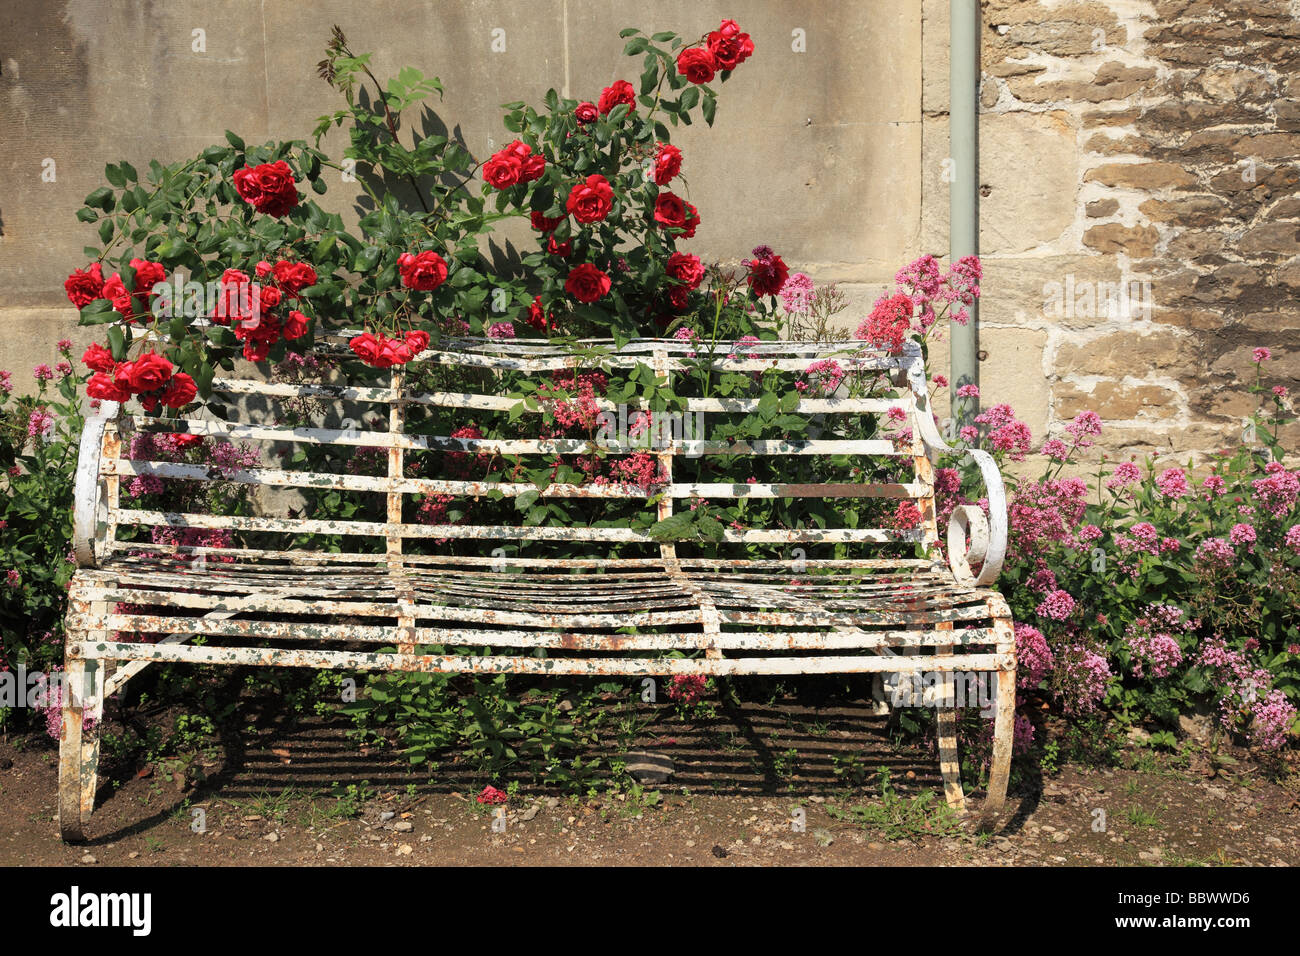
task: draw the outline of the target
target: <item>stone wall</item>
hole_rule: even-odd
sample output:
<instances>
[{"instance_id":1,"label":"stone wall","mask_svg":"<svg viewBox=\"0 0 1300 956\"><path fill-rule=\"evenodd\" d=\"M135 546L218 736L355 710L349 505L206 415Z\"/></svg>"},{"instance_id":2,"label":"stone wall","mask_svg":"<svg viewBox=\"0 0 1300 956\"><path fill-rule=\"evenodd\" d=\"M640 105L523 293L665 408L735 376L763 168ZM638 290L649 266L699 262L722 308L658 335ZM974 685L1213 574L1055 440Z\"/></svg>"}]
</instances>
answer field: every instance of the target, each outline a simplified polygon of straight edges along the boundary
<instances>
[{"instance_id":1,"label":"stone wall","mask_svg":"<svg viewBox=\"0 0 1300 956\"><path fill-rule=\"evenodd\" d=\"M756 39L757 53L724 88L715 128L682 130L691 198L705 215L694 250L708 258L736 261L760 241L776 247L794 268L843 285L853 305L843 321L854 326L900 265L921 253L948 250L948 0L731 4L677 0L647 6L618 0L441 0L377 0L364 8L342 0L227 0L218 8L198 0L112 4L91 0L10 0L0 12L0 33L11 40L0 61L0 126L7 141L0 170L0 366L23 371L48 358L56 338L88 341L60 287L94 233L72 215L110 161L177 160L235 130L251 142L305 136L334 95L313 73L331 23L340 23L356 49L372 50L382 72L410 63L442 78L448 91L436 110L479 156L503 140L497 104L516 97L538 102L548 87L591 99L611 80L640 71L620 56L619 27L707 31L722 15L737 16ZM1233 383L1252 376L1250 349L1267 344L1281 359L1268 365L1266 384L1300 385L1300 110L1292 86L1300 57L1300 3L1275 0L983 0L981 151L983 287L980 375L986 403L1010 402L1042 440L1086 407L1103 415L1108 454L1188 455L1224 446L1239 437L1254 400ZM352 196L338 183L326 203L346 212ZM946 347L934 349L935 368L946 371Z\"/></svg>"},{"instance_id":2,"label":"stone wall","mask_svg":"<svg viewBox=\"0 0 1300 956\"><path fill-rule=\"evenodd\" d=\"M1300 109L1300 4L1283 0L983 0L981 118L982 250L987 259L981 320L982 382L986 401L1010 401L1040 436L1058 431L1081 409L1096 409L1106 423L1108 453L1186 457L1236 443L1257 401L1239 383L1254 383L1253 348L1268 345L1277 358L1265 366L1264 385L1300 386ZM925 245L942 243L947 197L941 174L947 141L946 57L938 37L947 34L948 0L927 0L925 7L924 148L926 159L923 216L934 228ZM1290 427L1288 447L1300 448L1300 428Z\"/></svg>"}]
</instances>

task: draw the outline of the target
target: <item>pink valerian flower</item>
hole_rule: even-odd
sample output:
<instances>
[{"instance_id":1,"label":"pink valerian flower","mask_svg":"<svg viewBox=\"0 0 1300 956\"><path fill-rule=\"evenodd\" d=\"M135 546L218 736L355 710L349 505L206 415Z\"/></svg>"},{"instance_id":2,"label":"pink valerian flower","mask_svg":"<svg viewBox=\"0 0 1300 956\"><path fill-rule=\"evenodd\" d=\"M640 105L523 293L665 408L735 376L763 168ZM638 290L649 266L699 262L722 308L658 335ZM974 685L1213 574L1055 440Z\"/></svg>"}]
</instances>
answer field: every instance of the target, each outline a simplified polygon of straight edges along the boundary
<instances>
[{"instance_id":1,"label":"pink valerian flower","mask_svg":"<svg viewBox=\"0 0 1300 956\"><path fill-rule=\"evenodd\" d=\"M1295 554L1300 554L1300 523L1289 528L1284 537L1284 542Z\"/></svg>"},{"instance_id":2,"label":"pink valerian flower","mask_svg":"<svg viewBox=\"0 0 1300 956\"><path fill-rule=\"evenodd\" d=\"M1233 547L1221 538L1212 537L1203 540L1199 545L1196 552L1196 559L1208 567L1217 568L1227 568L1235 561L1236 557Z\"/></svg>"},{"instance_id":3,"label":"pink valerian flower","mask_svg":"<svg viewBox=\"0 0 1300 956\"><path fill-rule=\"evenodd\" d=\"M55 367L55 371L61 379L69 376L73 373L73 369L70 363L65 360L60 360Z\"/></svg>"},{"instance_id":4,"label":"pink valerian flower","mask_svg":"<svg viewBox=\"0 0 1300 956\"><path fill-rule=\"evenodd\" d=\"M1066 426L1066 431L1075 438L1077 447L1086 448L1092 444L1091 439L1100 435L1102 430L1102 423L1098 414L1093 411L1081 411L1070 424Z\"/></svg>"},{"instance_id":5,"label":"pink valerian flower","mask_svg":"<svg viewBox=\"0 0 1300 956\"><path fill-rule=\"evenodd\" d=\"M941 374L937 374L932 377L932 381L935 386L939 388L945 388L949 385L947 377Z\"/></svg>"},{"instance_id":6,"label":"pink valerian flower","mask_svg":"<svg viewBox=\"0 0 1300 956\"><path fill-rule=\"evenodd\" d=\"M609 463L609 476L595 476L592 483L599 485L610 484L629 486L642 489L648 494L651 489L667 481L667 477L657 456L648 452L639 452L625 458L614 460Z\"/></svg>"},{"instance_id":7,"label":"pink valerian flower","mask_svg":"<svg viewBox=\"0 0 1300 956\"><path fill-rule=\"evenodd\" d=\"M1289 702L1282 691L1275 689L1263 697L1256 700L1251 714L1250 741L1253 746L1266 750L1279 750L1285 745L1289 730L1297 714L1296 708Z\"/></svg>"},{"instance_id":8,"label":"pink valerian flower","mask_svg":"<svg viewBox=\"0 0 1300 956\"><path fill-rule=\"evenodd\" d=\"M968 443L973 443L978 439L979 435L978 429L974 426L962 426L959 432L959 436L962 441Z\"/></svg>"},{"instance_id":9,"label":"pink valerian flower","mask_svg":"<svg viewBox=\"0 0 1300 956\"><path fill-rule=\"evenodd\" d=\"M56 348L59 352L64 353L69 352L72 348L72 344L71 340L65 339L61 339L56 343Z\"/></svg>"},{"instance_id":10,"label":"pink valerian flower","mask_svg":"<svg viewBox=\"0 0 1300 956\"><path fill-rule=\"evenodd\" d=\"M21 573L15 569L11 569L7 571L6 582L11 589L15 589L21 586Z\"/></svg>"},{"instance_id":11,"label":"pink valerian flower","mask_svg":"<svg viewBox=\"0 0 1300 956\"><path fill-rule=\"evenodd\" d=\"M1254 527L1249 524L1243 523L1238 523L1233 526L1230 532L1229 537L1232 543L1237 546L1246 545L1248 552L1253 552L1257 537L1257 533Z\"/></svg>"},{"instance_id":12,"label":"pink valerian flower","mask_svg":"<svg viewBox=\"0 0 1300 956\"><path fill-rule=\"evenodd\" d=\"M1067 620L1073 612L1075 607L1075 602L1071 595L1061 589L1057 589L1048 593L1036 609L1035 613L1041 617L1045 617L1059 621Z\"/></svg>"},{"instance_id":13,"label":"pink valerian flower","mask_svg":"<svg viewBox=\"0 0 1300 956\"><path fill-rule=\"evenodd\" d=\"M1081 542L1090 543L1099 539L1103 536L1103 532L1100 528L1093 524L1086 524L1079 528L1075 535Z\"/></svg>"},{"instance_id":14,"label":"pink valerian flower","mask_svg":"<svg viewBox=\"0 0 1300 956\"><path fill-rule=\"evenodd\" d=\"M1180 469L1174 467L1161 472L1155 480L1156 486L1165 497L1179 499L1189 494L1190 490L1185 473Z\"/></svg>"},{"instance_id":15,"label":"pink valerian flower","mask_svg":"<svg viewBox=\"0 0 1300 956\"><path fill-rule=\"evenodd\" d=\"M1050 568L1045 565L1041 565L1027 580L1027 585L1031 591L1042 594L1046 594L1057 589L1057 582L1055 574Z\"/></svg>"},{"instance_id":16,"label":"pink valerian flower","mask_svg":"<svg viewBox=\"0 0 1300 956\"><path fill-rule=\"evenodd\" d=\"M921 511L913 500L900 501L891 519L895 528L906 530L917 527L922 521Z\"/></svg>"},{"instance_id":17,"label":"pink valerian flower","mask_svg":"<svg viewBox=\"0 0 1300 956\"><path fill-rule=\"evenodd\" d=\"M1072 477L1022 484L1010 502L1008 516L1011 533L1009 539L1010 557L1015 560L1023 556L1032 556L1046 544L1055 543L1074 544L1074 530L1082 519L1087 507L1088 485L1082 478Z\"/></svg>"},{"instance_id":18,"label":"pink valerian flower","mask_svg":"<svg viewBox=\"0 0 1300 956\"><path fill-rule=\"evenodd\" d=\"M1271 351L1266 347L1257 347L1252 352L1254 363L1260 364L1271 359Z\"/></svg>"},{"instance_id":19,"label":"pink valerian flower","mask_svg":"<svg viewBox=\"0 0 1300 956\"><path fill-rule=\"evenodd\" d=\"M1214 497L1223 495L1226 491L1226 483L1222 477L1216 474L1211 474L1206 477L1202 483L1202 486L1205 490L1205 499L1210 501Z\"/></svg>"},{"instance_id":20,"label":"pink valerian flower","mask_svg":"<svg viewBox=\"0 0 1300 956\"><path fill-rule=\"evenodd\" d=\"M696 331L687 326L683 326L678 328L673 337L678 340L687 342L694 344L699 341L699 336ZM698 354L694 351L690 351L685 354L689 358L694 358Z\"/></svg>"},{"instance_id":21,"label":"pink valerian flower","mask_svg":"<svg viewBox=\"0 0 1300 956\"><path fill-rule=\"evenodd\" d=\"M1131 654L1131 666L1133 674L1139 678L1147 675L1143 672L1148 668L1151 677L1161 678L1166 676L1183 662L1183 654L1176 634L1189 634L1199 622L1186 620L1181 609L1168 605L1157 604L1150 607L1146 613L1136 618L1126 631L1124 637Z\"/></svg>"},{"instance_id":22,"label":"pink valerian flower","mask_svg":"<svg viewBox=\"0 0 1300 956\"><path fill-rule=\"evenodd\" d=\"M936 491L943 494L955 494L960 491L961 483L961 477L956 468L945 467L936 470L934 481Z\"/></svg>"},{"instance_id":23,"label":"pink valerian flower","mask_svg":"<svg viewBox=\"0 0 1300 956\"><path fill-rule=\"evenodd\" d=\"M1105 486L1112 491L1117 488L1123 489L1138 483L1141 479L1141 473L1137 465L1131 462L1124 462L1117 465L1113 473L1105 482Z\"/></svg>"},{"instance_id":24,"label":"pink valerian flower","mask_svg":"<svg viewBox=\"0 0 1300 956\"><path fill-rule=\"evenodd\" d=\"M1271 390L1276 397L1283 400L1289 393L1287 387L1279 385L1277 386L1273 386Z\"/></svg>"},{"instance_id":25,"label":"pink valerian flower","mask_svg":"<svg viewBox=\"0 0 1300 956\"><path fill-rule=\"evenodd\" d=\"M802 272L797 272L790 275L780 290L779 296L786 312L794 314L807 314L810 310L814 295L814 285L812 279Z\"/></svg>"},{"instance_id":26,"label":"pink valerian flower","mask_svg":"<svg viewBox=\"0 0 1300 956\"><path fill-rule=\"evenodd\" d=\"M505 804L508 800L508 794L491 785L488 785L477 795L476 800L479 804L494 805L498 805Z\"/></svg>"},{"instance_id":27,"label":"pink valerian flower","mask_svg":"<svg viewBox=\"0 0 1300 956\"><path fill-rule=\"evenodd\" d=\"M0 370L0 393L8 394L12 392L12 373L5 370Z\"/></svg>"},{"instance_id":28,"label":"pink valerian flower","mask_svg":"<svg viewBox=\"0 0 1300 956\"><path fill-rule=\"evenodd\" d=\"M809 395L819 395L828 396L833 395L845 378L845 372L834 359L824 359L810 364L795 384L796 389Z\"/></svg>"},{"instance_id":29,"label":"pink valerian flower","mask_svg":"<svg viewBox=\"0 0 1300 956\"><path fill-rule=\"evenodd\" d=\"M754 352L741 352L744 348L759 344L762 341L757 337L752 335L748 335L743 337L733 344L732 351L728 354L727 358L731 360L738 359L743 353L746 358L752 357L758 353Z\"/></svg>"},{"instance_id":30,"label":"pink valerian flower","mask_svg":"<svg viewBox=\"0 0 1300 956\"><path fill-rule=\"evenodd\" d=\"M33 377L38 381L48 381L53 379L54 374L49 365L42 362L33 368Z\"/></svg>"},{"instance_id":31,"label":"pink valerian flower","mask_svg":"<svg viewBox=\"0 0 1300 956\"><path fill-rule=\"evenodd\" d=\"M1275 518L1282 518L1291 511L1300 495L1300 473L1290 473L1277 462L1270 462L1269 473L1265 478L1255 479L1252 483L1256 500Z\"/></svg>"},{"instance_id":32,"label":"pink valerian flower","mask_svg":"<svg viewBox=\"0 0 1300 956\"><path fill-rule=\"evenodd\" d=\"M855 333L855 337L892 354L901 353L904 342L910 333L913 303L909 296L901 294L882 298L877 300L870 315L861 322Z\"/></svg>"},{"instance_id":33,"label":"pink valerian flower","mask_svg":"<svg viewBox=\"0 0 1300 956\"><path fill-rule=\"evenodd\" d=\"M513 339L516 337L513 323L509 322L500 322L489 325L486 331L486 336L491 339Z\"/></svg>"},{"instance_id":34,"label":"pink valerian flower","mask_svg":"<svg viewBox=\"0 0 1300 956\"><path fill-rule=\"evenodd\" d=\"M1051 671L1055 662L1052 652L1044 635L1036 628L1027 624L1016 624L1014 628L1018 668L1017 685L1022 688L1037 688Z\"/></svg>"},{"instance_id":35,"label":"pink valerian flower","mask_svg":"<svg viewBox=\"0 0 1300 956\"><path fill-rule=\"evenodd\" d=\"M887 412L887 419L891 422L896 423L900 423L906 420L907 414L905 410L899 406L891 406Z\"/></svg>"},{"instance_id":36,"label":"pink valerian flower","mask_svg":"<svg viewBox=\"0 0 1300 956\"><path fill-rule=\"evenodd\" d=\"M1105 696L1109 685L1114 676L1106 658L1092 650L1077 645L1067 648L1063 651L1064 665L1064 709L1069 715L1092 712Z\"/></svg>"},{"instance_id":37,"label":"pink valerian flower","mask_svg":"<svg viewBox=\"0 0 1300 956\"><path fill-rule=\"evenodd\" d=\"M1148 522L1140 522L1135 524L1126 532L1120 532L1115 535L1115 540L1117 547L1126 552L1139 552L1155 555L1159 553L1159 535L1157 529Z\"/></svg>"},{"instance_id":38,"label":"pink valerian flower","mask_svg":"<svg viewBox=\"0 0 1300 956\"><path fill-rule=\"evenodd\" d=\"M29 438L36 438L48 442L53 436L55 425L53 416L48 409L43 406L39 406L29 414L27 433Z\"/></svg>"},{"instance_id":39,"label":"pink valerian flower","mask_svg":"<svg viewBox=\"0 0 1300 956\"><path fill-rule=\"evenodd\" d=\"M1063 462L1067 460L1070 454L1070 449L1062 440L1053 438L1044 443L1041 449L1042 454L1058 462Z\"/></svg>"},{"instance_id":40,"label":"pink valerian flower","mask_svg":"<svg viewBox=\"0 0 1300 956\"><path fill-rule=\"evenodd\" d=\"M957 390L957 394L959 398L978 398L980 394L979 386L974 384L961 385Z\"/></svg>"},{"instance_id":41,"label":"pink valerian flower","mask_svg":"<svg viewBox=\"0 0 1300 956\"><path fill-rule=\"evenodd\" d=\"M667 693L670 700L685 705L693 705L701 698L707 688L707 678L703 675L687 675L680 674L671 676Z\"/></svg>"},{"instance_id":42,"label":"pink valerian flower","mask_svg":"<svg viewBox=\"0 0 1300 956\"><path fill-rule=\"evenodd\" d=\"M1012 461L1023 461L1026 453L1030 450L1032 437L1029 427L1015 418L1015 413L1009 404L997 404L974 418L975 423L990 426L989 440L996 451L1007 451Z\"/></svg>"}]
</instances>

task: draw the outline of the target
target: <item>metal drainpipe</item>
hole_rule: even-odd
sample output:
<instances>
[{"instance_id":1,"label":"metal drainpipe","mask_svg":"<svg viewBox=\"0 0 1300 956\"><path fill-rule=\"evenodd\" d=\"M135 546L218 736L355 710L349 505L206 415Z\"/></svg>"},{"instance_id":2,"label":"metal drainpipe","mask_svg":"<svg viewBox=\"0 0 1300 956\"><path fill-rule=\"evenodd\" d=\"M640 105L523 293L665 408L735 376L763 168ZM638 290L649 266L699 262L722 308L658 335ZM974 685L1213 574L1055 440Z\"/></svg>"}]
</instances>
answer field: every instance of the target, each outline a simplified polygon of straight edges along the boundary
<instances>
[{"instance_id":1,"label":"metal drainpipe","mask_svg":"<svg viewBox=\"0 0 1300 956\"><path fill-rule=\"evenodd\" d=\"M980 62L979 58L981 18L979 0L950 0L950 155L953 165L950 195L950 264L967 255L979 255L979 169L978 126ZM951 362L950 388L952 418L956 421L958 409L957 389L962 385L979 383L978 352L978 299L969 309L969 320L966 326L950 323ZM968 405L967 419L956 424L965 426L980 407L977 399Z\"/></svg>"}]
</instances>

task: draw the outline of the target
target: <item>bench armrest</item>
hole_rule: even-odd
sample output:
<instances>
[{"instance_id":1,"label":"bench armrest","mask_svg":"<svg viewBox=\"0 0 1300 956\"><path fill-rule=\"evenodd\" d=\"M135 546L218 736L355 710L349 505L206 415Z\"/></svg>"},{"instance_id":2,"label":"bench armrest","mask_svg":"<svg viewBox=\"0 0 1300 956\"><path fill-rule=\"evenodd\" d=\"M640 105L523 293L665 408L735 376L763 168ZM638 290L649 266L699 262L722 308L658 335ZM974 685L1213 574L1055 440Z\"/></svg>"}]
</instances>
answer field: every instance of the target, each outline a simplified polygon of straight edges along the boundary
<instances>
[{"instance_id":1,"label":"bench armrest","mask_svg":"<svg viewBox=\"0 0 1300 956\"><path fill-rule=\"evenodd\" d=\"M98 530L98 518L105 490L100 478L100 465L104 432L109 421L116 417L120 409L119 403L104 401L96 412L86 417L81 438L74 487L74 520L73 545L78 567L96 567L94 544Z\"/></svg>"},{"instance_id":2,"label":"bench armrest","mask_svg":"<svg viewBox=\"0 0 1300 956\"><path fill-rule=\"evenodd\" d=\"M948 522L947 536L949 564L958 583L979 586L991 585L999 575L1006 553L1008 529L1007 510L1004 484L996 463L990 454L978 449L967 449L964 454L974 460L979 469L987 492L988 518L977 505L962 505L955 508ZM912 341L905 353L912 359L907 370L908 383L913 393L917 411L916 422L928 456L933 463L940 454L961 454L959 450L949 445L943 438L935 424L929 402L929 393L919 346ZM971 570L970 563L983 561L978 576Z\"/></svg>"}]
</instances>

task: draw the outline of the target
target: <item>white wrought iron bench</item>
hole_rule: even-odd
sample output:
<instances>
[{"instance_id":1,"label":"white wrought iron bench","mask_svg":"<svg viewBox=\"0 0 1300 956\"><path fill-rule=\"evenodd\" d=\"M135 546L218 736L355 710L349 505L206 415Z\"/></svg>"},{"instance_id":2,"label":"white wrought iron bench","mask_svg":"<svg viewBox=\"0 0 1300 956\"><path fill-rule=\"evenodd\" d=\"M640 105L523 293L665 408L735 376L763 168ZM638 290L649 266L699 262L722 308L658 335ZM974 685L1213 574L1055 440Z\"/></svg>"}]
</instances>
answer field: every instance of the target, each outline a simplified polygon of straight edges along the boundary
<instances>
[{"instance_id":1,"label":"white wrought iron bench","mask_svg":"<svg viewBox=\"0 0 1300 956\"><path fill-rule=\"evenodd\" d=\"M704 419L704 437L679 435L653 449L663 481L650 489L616 482L535 484L486 467L493 480L466 474L465 462L545 462L594 452L591 440L539 437L545 401L520 404L520 381L544 381L589 362L548 343L458 340L389 372L387 387L278 384L229 376L213 383L237 414L179 420L130 416L106 402L84 431L76 490L76 574L70 583L58 816L64 840L83 840L96 794L99 725L104 699L151 662L326 668L350 671L446 671L543 675L758 675L889 673L938 675L949 703L958 673L996 674L995 734L984 821L1001 809L1007 789L1015 695L1015 645L1007 603L992 589L1005 552L1007 525L1001 478L989 455L973 452L986 484L989 516L973 505L957 508L948 526L948 564L938 550L932 463L946 447L933 422L920 352L912 344L899 356L861 351L850 361L835 346L768 342L709 359L679 340L636 340L599 362L612 375L650 366L659 384L680 382L683 369L708 361L716 371L797 375L829 353L894 383L896 399L804 398L781 413L815 417L821 437L738 442L708 437L720 424L772 409L761 397L688 397L685 410ZM150 511L133 505L123 486L137 475L184 482L222 481L302 494L333 492L371 502L373 521L294 512L230 515ZM179 432L273 447L357 446L383 450L381 474L285 468L274 462L234 469L124 455L124 436L131 430ZM767 526L726 527L717 542L659 540L646 527L699 502L741 500L785 511ZM377 409L387 427L290 427L248 406L306 398ZM965 811L957 751L957 710L940 706L937 717L940 769L947 802ZM838 438L836 422L885 421L893 408L903 408L911 437ZM908 500L920 510L918 527L864 526L852 511ZM418 520L417 501L429 494L469 502L467 515L437 525ZM224 547L150 540L154 529L225 529L236 538ZM531 505L552 503L600 518L567 526L519 520ZM480 384L460 391L418 390L409 380L455 367ZM471 420L532 437L452 438L448 423ZM798 518L800 507L822 502L846 519L840 528ZM733 471L741 461L758 463L792 479L747 481ZM513 522L475 519L475 513L517 504ZM875 465L903 471L905 480L871 481ZM725 482L707 472L717 461L734 469Z\"/></svg>"}]
</instances>

